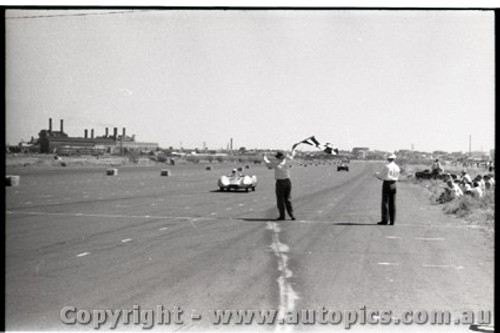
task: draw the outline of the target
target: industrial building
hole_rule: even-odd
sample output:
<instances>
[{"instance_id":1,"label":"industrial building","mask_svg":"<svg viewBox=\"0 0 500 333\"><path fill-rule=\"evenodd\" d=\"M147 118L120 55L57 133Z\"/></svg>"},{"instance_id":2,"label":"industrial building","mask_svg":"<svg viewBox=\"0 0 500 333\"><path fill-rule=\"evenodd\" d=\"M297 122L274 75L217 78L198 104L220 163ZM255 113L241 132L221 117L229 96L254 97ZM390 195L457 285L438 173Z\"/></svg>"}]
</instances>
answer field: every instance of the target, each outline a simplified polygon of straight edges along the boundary
<instances>
[{"instance_id":1,"label":"industrial building","mask_svg":"<svg viewBox=\"0 0 500 333\"><path fill-rule=\"evenodd\" d=\"M100 136L94 136L94 129L90 129L90 137L88 129L84 129L83 137L70 137L64 130L64 120L60 119L60 131L53 130L51 117L49 119L49 129L42 129L39 133L39 137L37 143L39 145L41 153L55 153L59 155L98 155L107 153L110 154L120 154L132 152L146 152L153 151L158 149L158 143L136 142L135 135L129 136L126 135L126 128L123 128L121 136L117 133L119 128L115 127L111 136L108 129L106 126L104 135Z\"/></svg>"}]
</instances>

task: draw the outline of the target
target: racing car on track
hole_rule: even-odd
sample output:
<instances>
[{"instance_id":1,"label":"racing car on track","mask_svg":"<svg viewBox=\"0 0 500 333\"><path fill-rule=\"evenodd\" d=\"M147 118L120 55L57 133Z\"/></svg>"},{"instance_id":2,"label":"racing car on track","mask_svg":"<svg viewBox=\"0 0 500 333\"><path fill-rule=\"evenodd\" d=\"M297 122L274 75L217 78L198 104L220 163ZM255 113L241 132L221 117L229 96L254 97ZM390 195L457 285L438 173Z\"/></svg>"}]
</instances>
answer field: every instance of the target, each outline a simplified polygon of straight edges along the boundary
<instances>
[{"instance_id":1,"label":"racing car on track","mask_svg":"<svg viewBox=\"0 0 500 333\"><path fill-rule=\"evenodd\" d=\"M348 164L344 161L340 162L337 166L337 171L345 170L345 171L349 172L349 168Z\"/></svg>"},{"instance_id":2,"label":"racing car on track","mask_svg":"<svg viewBox=\"0 0 500 333\"><path fill-rule=\"evenodd\" d=\"M228 190L226 191L244 189L247 193L250 189L254 192L257 185L257 178L255 175L249 176L251 175L245 175L237 173L235 168L230 176L223 175L219 178L218 182L218 186L221 191Z\"/></svg>"}]
</instances>

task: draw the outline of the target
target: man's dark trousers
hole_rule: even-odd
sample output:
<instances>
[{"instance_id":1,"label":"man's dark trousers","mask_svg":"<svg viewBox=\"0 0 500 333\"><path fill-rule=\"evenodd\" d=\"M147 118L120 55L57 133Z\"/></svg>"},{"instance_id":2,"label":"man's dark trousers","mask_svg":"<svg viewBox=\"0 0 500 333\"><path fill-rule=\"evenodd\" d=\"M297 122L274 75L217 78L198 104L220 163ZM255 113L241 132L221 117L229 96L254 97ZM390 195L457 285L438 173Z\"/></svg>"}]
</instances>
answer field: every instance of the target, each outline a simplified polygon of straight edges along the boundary
<instances>
[{"instance_id":1,"label":"man's dark trousers","mask_svg":"<svg viewBox=\"0 0 500 333\"><path fill-rule=\"evenodd\" d=\"M279 212L279 218L285 218L285 208L290 216L293 217L293 210L291 202L291 188L292 188L290 179L278 179L276 182L276 193L277 205Z\"/></svg>"},{"instance_id":2,"label":"man's dark trousers","mask_svg":"<svg viewBox=\"0 0 500 333\"><path fill-rule=\"evenodd\" d=\"M396 181L384 181L382 189L382 222L393 224L395 223L396 211Z\"/></svg>"}]
</instances>

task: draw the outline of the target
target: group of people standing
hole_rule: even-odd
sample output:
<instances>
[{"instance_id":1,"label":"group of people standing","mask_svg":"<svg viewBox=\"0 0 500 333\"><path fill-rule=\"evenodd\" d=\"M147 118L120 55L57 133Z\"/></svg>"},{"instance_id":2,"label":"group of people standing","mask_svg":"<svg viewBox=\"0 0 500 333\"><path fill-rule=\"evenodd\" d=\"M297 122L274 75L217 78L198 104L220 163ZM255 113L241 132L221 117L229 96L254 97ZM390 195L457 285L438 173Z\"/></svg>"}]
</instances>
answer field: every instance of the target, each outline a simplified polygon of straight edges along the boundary
<instances>
[{"instance_id":1,"label":"group of people standing","mask_svg":"<svg viewBox=\"0 0 500 333\"><path fill-rule=\"evenodd\" d=\"M291 196L292 184L290 178L291 161L295 155L295 149L292 149L290 154L278 151L274 161L269 160L265 154L263 158L265 165L270 169L274 170L274 174L276 182L275 192L276 194L277 206L279 213L277 220L285 220L285 209L292 221L296 219L294 213L291 201ZM399 178L400 170L399 166L395 163L396 155L392 153L386 157L388 162L381 171L375 173L376 177L383 181L382 190L381 221L377 223L380 225L394 225L396 217L396 184Z\"/></svg>"}]
</instances>

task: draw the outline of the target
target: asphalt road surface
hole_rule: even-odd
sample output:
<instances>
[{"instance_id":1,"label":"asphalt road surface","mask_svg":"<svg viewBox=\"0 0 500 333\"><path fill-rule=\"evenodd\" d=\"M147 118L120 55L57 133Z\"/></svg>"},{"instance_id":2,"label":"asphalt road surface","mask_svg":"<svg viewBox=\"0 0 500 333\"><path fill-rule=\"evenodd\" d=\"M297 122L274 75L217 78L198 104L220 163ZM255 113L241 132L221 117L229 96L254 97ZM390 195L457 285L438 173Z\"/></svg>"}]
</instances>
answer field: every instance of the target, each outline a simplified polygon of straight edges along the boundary
<instances>
[{"instance_id":1,"label":"asphalt road surface","mask_svg":"<svg viewBox=\"0 0 500 333\"><path fill-rule=\"evenodd\" d=\"M279 316L293 311L323 309L334 311L358 310L363 306L372 311L392 310L391 318L396 318L402 311L445 310L455 313L465 310L493 310L493 244L483 232L441 212L439 207L431 205L420 187L404 181L398 185L397 204L397 221L395 226L377 226L380 216L381 182L372 176L377 164L352 162L349 172L337 172L334 165L295 165L292 169L292 198L297 220L273 221L277 216L275 202L273 172L260 165L252 165L244 172L258 176L256 192L219 192L216 180L237 165L215 165L211 172L203 165L170 165L171 177L160 177L161 166L120 168L117 176L106 176L106 169L63 168L56 170L17 170L21 178L20 187L6 187L6 329L11 330L93 330L92 325L62 323L61 310L66 307L82 310L156 309L159 304L172 313L170 324L155 325L153 329L172 331L213 330L344 330L344 324L288 325L218 325L210 323L209 310L278 310ZM424 326L393 325L354 325L350 331L374 331L428 330L468 332L468 325ZM136 325L118 323L118 330L142 330L143 322ZM183 311L175 323L172 318L176 307ZM76 318L76 312L67 312L67 317ZM108 320L100 329L110 330Z\"/></svg>"}]
</instances>

